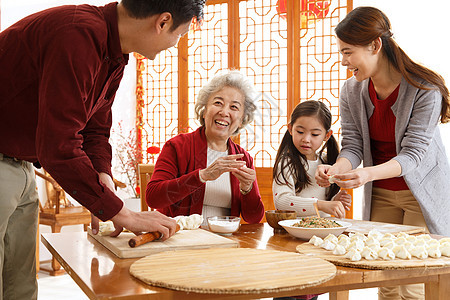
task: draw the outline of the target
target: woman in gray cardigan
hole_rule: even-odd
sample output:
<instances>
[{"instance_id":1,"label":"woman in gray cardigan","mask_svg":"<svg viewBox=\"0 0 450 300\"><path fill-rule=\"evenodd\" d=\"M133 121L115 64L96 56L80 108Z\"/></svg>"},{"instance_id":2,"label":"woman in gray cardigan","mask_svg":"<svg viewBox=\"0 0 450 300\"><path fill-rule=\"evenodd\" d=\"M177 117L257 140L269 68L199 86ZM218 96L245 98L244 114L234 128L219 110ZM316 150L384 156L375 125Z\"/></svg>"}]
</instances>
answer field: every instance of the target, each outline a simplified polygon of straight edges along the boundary
<instances>
[{"instance_id":1,"label":"woman in gray cardigan","mask_svg":"<svg viewBox=\"0 0 450 300\"><path fill-rule=\"evenodd\" d=\"M356 188L365 184L363 208L363 218L375 221L422 226L432 233L450 236L450 165L439 133L438 122L447 123L450 117L449 104L449 92L441 76L430 70L412 61L393 40L389 20L380 10L370 7L358 7L348 14L336 27L337 44L342 56L342 65L352 71L354 76L346 81L341 90L340 99L340 110L342 130L342 150L338 159L333 166L320 166L316 173L316 180L320 186L329 186L329 176L333 176L340 188ZM393 287L380 289L379 299L389 299L394 295L401 295L403 299L421 299L423 294L423 285L418 290L417 286L404 288ZM362 160L364 168L357 168Z\"/></svg>"}]
</instances>

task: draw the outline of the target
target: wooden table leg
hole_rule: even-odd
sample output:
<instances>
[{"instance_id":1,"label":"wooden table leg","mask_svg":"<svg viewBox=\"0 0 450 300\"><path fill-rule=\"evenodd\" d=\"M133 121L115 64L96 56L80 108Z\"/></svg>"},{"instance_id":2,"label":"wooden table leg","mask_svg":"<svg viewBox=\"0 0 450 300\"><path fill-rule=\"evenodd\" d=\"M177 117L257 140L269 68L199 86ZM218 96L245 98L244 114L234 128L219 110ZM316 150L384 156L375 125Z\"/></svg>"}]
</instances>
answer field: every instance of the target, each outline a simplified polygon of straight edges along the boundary
<instances>
[{"instance_id":1,"label":"wooden table leg","mask_svg":"<svg viewBox=\"0 0 450 300\"><path fill-rule=\"evenodd\" d=\"M450 274L442 274L444 275L439 275L438 278L439 278L437 282L433 282L425 283L425 299L428 300L447 300L450 294Z\"/></svg>"},{"instance_id":2,"label":"wooden table leg","mask_svg":"<svg viewBox=\"0 0 450 300\"><path fill-rule=\"evenodd\" d=\"M349 298L349 292L348 290L346 291L330 292L329 295L329 300L348 300Z\"/></svg>"}]
</instances>

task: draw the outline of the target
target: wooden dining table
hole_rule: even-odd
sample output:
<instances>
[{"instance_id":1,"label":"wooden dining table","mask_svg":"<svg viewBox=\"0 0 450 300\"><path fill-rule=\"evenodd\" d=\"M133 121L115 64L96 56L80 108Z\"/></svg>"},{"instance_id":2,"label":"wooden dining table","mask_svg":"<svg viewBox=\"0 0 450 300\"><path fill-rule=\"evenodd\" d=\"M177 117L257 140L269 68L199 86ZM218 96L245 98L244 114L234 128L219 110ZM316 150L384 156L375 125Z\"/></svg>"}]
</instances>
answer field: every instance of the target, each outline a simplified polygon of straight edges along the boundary
<instances>
[{"instance_id":1,"label":"wooden dining table","mask_svg":"<svg viewBox=\"0 0 450 300\"><path fill-rule=\"evenodd\" d=\"M450 291L450 267L430 268L417 268L386 270L374 270L345 267L338 266L336 276L330 280L315 286L289 291L240 295L210 294L177 291L148 285L133 277L129 272L130 265L138 259L134 258L122 259L112 253L85 232L67 232L63 233L48 233L42 234L42 242L59 262L76 283L90 299L214 299L253 299L324 293L330 293L330 300L339 299L348 299L349 290L358 289L419 283L425 283L425 294L427 300L440 300L449 299ZM238 242L240 248L266 249L295 252L297 246L304 241L298 239L285 232L275 232L266 222L257 224L243 224L238 231L228 238Z\"/></svg>"}]
</instances>

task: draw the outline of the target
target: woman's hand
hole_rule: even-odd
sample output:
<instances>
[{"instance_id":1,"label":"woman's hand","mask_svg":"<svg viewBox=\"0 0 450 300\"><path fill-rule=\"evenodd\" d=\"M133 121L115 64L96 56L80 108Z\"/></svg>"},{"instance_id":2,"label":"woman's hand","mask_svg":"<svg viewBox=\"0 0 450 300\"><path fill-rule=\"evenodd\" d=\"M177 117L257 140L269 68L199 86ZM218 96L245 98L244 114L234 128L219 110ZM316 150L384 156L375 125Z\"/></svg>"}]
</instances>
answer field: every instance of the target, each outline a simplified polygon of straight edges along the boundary
<instances>
[{"instance_id":1,"label":"woman's hand","mask_svg":"<svg viewBox=\"0 0 450 300\"><path fill-rule=\"evenodd\" d=\"M345 209L343 203L339 201L334 201L318 200L317 202L317 206L319 210L325 212L338 218L342 218L345 217Z\"/></svg>"},{"instance_id":2,"label":"woman's hand","mask_svg":"<svg viewBox=\"0 0 450 300\"><path fill-rule=\"evenodd\" d=\"M339 186L342 188L347 189L352 189L357 188L364 185L366 183L372 181L370 174L370 172L368 168L357 168L346 173L334 175L334 182Z\"/></svg>"},{"instance_id":3,"label":"woman's hand","mask_svg":"<svg viewBox=\"0 0 450 300\"><path fill-rule=\"evenodd\" d=\"M216 179L226 172L233 172L242 167L246 165L245 161L237 160L245 156L242 154L237 154L233 155L229 155L224 157L219 158L206 168L199 171L199 177L205 181L211 181Z\"/></svg>"},{"instance_id":4,"label":"woman's hand","mask_svg":"<svg viewBox=\"0 0 450 300\"><path fill-rule=\"evenodd\" d=\"M349 211L351 206L352 200L352 199L351 195L348 194L346 190L342 189L330 200L333 201L338 201L342 203L345 209L345 210Z\"/></svg>"},{"instance_id":5,"label":"woman's hand","mask_svg":"<svg viewBox=\"0 0 450 300\"><path fill-rule=\"evenodd\" d=\"M231 173L238 179L240 183L240 187L241 191L250 191L253 185L253 183L256 179L256 173L254 169L248 168L245 164L244 166Z\"/></svg>"}]
</instances>

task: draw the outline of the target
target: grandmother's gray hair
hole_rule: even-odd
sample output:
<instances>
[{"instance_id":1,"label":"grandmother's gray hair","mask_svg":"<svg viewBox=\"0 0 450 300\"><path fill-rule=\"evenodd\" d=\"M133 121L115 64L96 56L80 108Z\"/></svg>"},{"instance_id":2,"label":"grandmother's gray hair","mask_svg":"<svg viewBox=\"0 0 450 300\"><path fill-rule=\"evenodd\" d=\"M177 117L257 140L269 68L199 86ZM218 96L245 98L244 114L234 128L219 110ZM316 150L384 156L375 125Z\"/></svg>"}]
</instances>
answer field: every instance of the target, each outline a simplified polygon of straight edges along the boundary
<instances>
[{"instance_id":1,"label":"grandmother's gray hair","mask_svg":"<svg viewBox=\"0 0 450 300\"><path fill-rule=\"evenodd\" d=\"M235 88L244 94L244 113L241 126L232 134L234 135L238 134L240 130L253 121L256 108L255 104L253 103L254 97L256 93L254 88L247 77L237 70L232 70L225 73L215 75L207 84L203 86L199 92L195 106L195 110L196 118L203 127L205 124L203 115L207 106L208 100L213 93L217 92L226 86Z\"/></svg>"}]
</instances>

